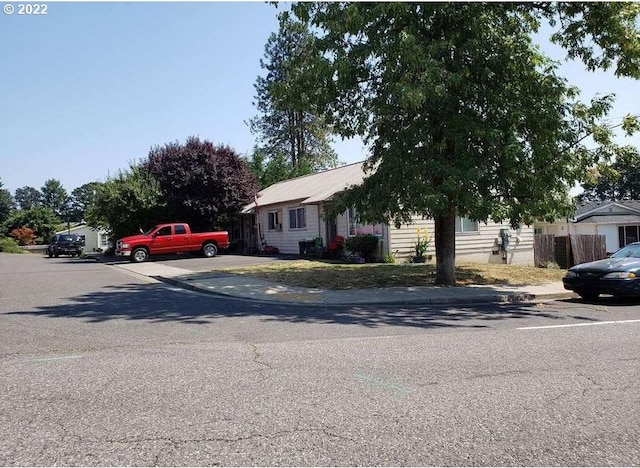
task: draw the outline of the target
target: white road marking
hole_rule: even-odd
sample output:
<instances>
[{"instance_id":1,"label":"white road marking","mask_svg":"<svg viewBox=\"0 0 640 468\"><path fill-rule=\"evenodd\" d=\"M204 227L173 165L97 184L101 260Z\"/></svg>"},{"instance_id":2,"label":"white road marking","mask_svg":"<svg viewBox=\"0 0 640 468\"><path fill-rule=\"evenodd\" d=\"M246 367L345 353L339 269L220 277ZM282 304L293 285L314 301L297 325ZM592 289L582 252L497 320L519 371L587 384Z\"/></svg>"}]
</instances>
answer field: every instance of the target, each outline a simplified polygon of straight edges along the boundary
<instances>
[{"instance_id":1,"label":"white road marking","mask_svg":"<svg viewBox=\"0 0 640 468\"><path fill-rule=\"evenodd\" d=\"M517 328L517 330L525 330L546 329L561 328L580 327L589 326L608 325L630 323L639 323L640 319L636 320L632 320L610 321L592 322L584 323L557 325L542 326L526 327Z\"/></svg>"}]
</instances>

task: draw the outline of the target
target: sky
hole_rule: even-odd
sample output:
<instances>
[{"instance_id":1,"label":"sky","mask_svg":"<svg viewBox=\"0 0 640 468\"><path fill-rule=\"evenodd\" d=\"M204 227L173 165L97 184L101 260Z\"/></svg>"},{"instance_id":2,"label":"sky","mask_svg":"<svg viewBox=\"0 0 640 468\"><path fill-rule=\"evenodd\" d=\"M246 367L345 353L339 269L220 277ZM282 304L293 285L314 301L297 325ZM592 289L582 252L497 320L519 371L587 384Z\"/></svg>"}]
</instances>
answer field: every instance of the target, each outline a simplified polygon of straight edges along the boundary
<instances>
[{"instance_id":1,"label":"sky","mask_svg":"<svg viewBox=\"0 0 640 468\"><path fill-rule=\"evenodd\" d=\"M281 10L263 2L152 2L47 2L47 15L17 15L18 2L11 2L14 12L0 14L0 179L12 195L17 188L28 186L40 189L49 178L59 180L68 193L85 183L105 180L146 157L151 147L175 141L183 142L192 135L234 148L240 154L249 155L257 140L245 123L257 113L253 104L255 79L262 74L260 63L268 36L277 30L277 14ZM612 73L587 73L581 64L568 63L560 71L581 89L586 100L597 93L615 92L618 100L611 117L640 113L640 81L613 78ZM366 156L362 143L358 139L344 142L338 140L334 145L340 160L349 163L363 160ZM559 48L545 46L545 52L558 60L565 55ZM623 142L640 145L638 137Z\"/></svg>"}]
</instances>

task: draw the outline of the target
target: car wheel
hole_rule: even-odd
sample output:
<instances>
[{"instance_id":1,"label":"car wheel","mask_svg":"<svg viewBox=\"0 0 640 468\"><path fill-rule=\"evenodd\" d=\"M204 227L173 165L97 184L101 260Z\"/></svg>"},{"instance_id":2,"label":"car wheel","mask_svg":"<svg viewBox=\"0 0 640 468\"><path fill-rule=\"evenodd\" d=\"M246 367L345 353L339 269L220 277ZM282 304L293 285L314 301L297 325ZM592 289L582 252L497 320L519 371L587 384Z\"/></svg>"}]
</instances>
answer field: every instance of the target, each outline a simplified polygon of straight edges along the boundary
<instances>
[{"instance_id":1,"label":"car wheel","mask_svg":"<svg viewBox=\"0 0 640 468\"><path fill-rule=\"evenodd\" d=\"M202 254L206 257L211 258L216 256L217 252L217 246L213 243L207 243L203 245L202 250Z\"/></svg>"},{"instance_id":2,"label":"car wheel","mask_svg":"<svg viewBox=\"0 0 640 468\"><path fill-rule=\"evenodd\" d=\"M149 255L148 251L144 248L137 248L132 251L130 258L130 261L136 263L141 263L147 260L149 256Z\"/></svg>"},{"instance_id":3,"label":"car wheel","mask_svg":"<svg viewBox=\"0 0 640 468\"><path fill-rule=\"evenodd\" d=\"M600 293L591 291L577 291L578 295L583 299L588 300L596 300L600 295Z\"/></svg>"}]
</instances>

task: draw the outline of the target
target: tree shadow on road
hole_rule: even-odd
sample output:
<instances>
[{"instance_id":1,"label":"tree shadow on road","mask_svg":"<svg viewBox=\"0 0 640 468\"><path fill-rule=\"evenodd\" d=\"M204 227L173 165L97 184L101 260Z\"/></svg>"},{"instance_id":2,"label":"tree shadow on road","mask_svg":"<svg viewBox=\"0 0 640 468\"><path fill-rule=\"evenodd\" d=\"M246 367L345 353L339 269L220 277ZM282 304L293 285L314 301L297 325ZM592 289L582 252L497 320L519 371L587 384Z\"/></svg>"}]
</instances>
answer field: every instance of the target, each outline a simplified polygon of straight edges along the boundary
<instances>
[{"instance_id":1,"label":"tree shadow on road","mask_svg":"<svg viewBox=\"0 0 640 468\"><path fill-rule=\"evenodd\" d=\"M300 304L269 304L223 298L173 290L163 285L146 285L128 284L84 295L68 298L69 302L63 305L45 306L33 310L9 312L8 315L26 315L55 318L76 319L91 323L99 323L116 320L146 321L152 323L172 322L190 324L211 324L220 319L238 317L254 317L260 320L296 323L355 325L372 328L387 326L410 327L425 329L440 328L482 328L490 326L491 322L508 319L544 318L563 322L569 319L592 320L588 318L557 311L553 306L546 304L496 304L453 306L401 306L379 305L353 306L324 306ZM576 312L585 309L576 307Z\"/></svg>"}]
</instances>

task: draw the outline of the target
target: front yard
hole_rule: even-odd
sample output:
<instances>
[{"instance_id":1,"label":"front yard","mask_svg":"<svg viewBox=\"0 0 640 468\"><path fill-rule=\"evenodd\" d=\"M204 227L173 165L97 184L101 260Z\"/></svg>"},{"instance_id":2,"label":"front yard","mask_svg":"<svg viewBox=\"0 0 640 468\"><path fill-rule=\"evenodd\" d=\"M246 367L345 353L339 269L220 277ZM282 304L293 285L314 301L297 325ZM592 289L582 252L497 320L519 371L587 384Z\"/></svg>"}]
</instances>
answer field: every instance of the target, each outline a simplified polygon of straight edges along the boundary
<instances>
[{"instance_id":1,"label":"front yard","mask_svg":"<svg viewBox=\"0 0 640 468\"><path fill-rule=\"evenodd\" d=\"M338 290L343 289L360 289L399 286L426 286L433 285L435 270L435 264L347 264L334 262L307 260L247 267L224 268L220 270L228 273L251 276L280 283L285 285ZM455 267L458 285L483 284L509 284L514 285L537 284L560 281L567 270L495 264L460 264Z\"/></svg>"}]
</instances>

